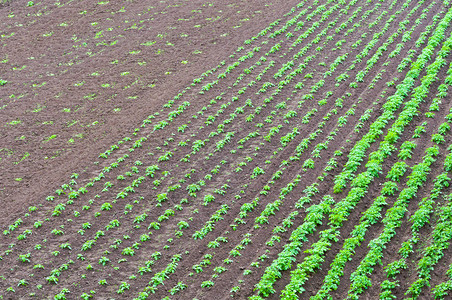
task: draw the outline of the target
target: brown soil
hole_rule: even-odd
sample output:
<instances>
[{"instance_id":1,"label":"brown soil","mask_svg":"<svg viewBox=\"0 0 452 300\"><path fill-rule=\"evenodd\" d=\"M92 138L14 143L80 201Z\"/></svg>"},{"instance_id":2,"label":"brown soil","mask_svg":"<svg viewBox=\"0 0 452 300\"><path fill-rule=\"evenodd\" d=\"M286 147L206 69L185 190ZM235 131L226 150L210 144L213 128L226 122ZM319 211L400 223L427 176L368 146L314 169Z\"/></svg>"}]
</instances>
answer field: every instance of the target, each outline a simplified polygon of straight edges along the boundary
<instances>
[{"instance_id":1,"label":"brown soil","mask_svg":"<svg viewBox=\"0 0 452 300\"><path fill-rule=\"evenodd\" d=\"M389 82L400 83L410 68L398 71L397 66L410 50L416 50L415 60L426 44L415 44L435 15L445 16L444 4L412 1L402 12L404 2L384 2L270 1L126 1L71 1L55 3L12 1L0 6L0 78L7 81L0 89L0 206L5 208L0 214L0 296L4 299L51 299L66 291L66 298L133 299L163 277L147 299L245 299L258 293L253 290L267 268L290 241L291 232L303 223L309 206L320 203L326 194L340 202L350 190L350 183L342 193L333 194L334 177L342 171L351 148L369 131L369 127L381 114L384 101L397 90ZM364 299L379 299L380 283L387 278L383 267L399 258L400 244L412 237L410 217L418 208L419 200L430 195L434 178L443 172L443 164L452 140L448 131L425 184L411 202L395 237L387 244L382 262L369 276L373 285L360 296ZM446 97L432 117L426 115L452 60L450 55L414 119L394 145L398 150L405 140L415 141L418 145L406 163L411 167L420 162L451 107ZM397 150L384 160L382 175L371 182L364 198L358 203L340 229L339 240L325 253L321 267L311 274L299 299L307 299L317 293L335 258L365 211L372 204L394 163L400 161ZM379 236L385 226L381 221L369 227L363 241L345 267L337 290L330 292L331 298L346 299L351 276L369 251L368 243ZM430 223L421 230L422 240L415 246L407 268L396 277L401 285L392 292L399 300L417 277L417 264L430 242L437 215L433 212ZM283 271L269 299L278 299L291 278L291 271L308 256L307 252L329 227L327 215L313 234L309 234L290 270ZM431 287L447 280L446 272L451 262L449 248L432 272ZM388 47L357 88L350 87L357 74L368 66L368 61L385 42ZM278 208L261 224L256 221L298 175L298 183L280 202ZM355 175L365 171L369 154L378 149L395 118L369 148ZM402 34L387 42L405 18L409 20L407 30L419 22L408 41L402 40ZM355 59L387 22L391 24L361 61ZM295 205L313 183L318 189L304 209ZM278 35L269 35L299 14L299 18ZM311 137L308 148L296 158L298 144ZM344 62L337 65L330 76L324 75L343 54L348 54ZM274 227L285 224L291 215L293 224L278 234ZM315 29L295 46L291 44L311 26ZM294 63L281 77L276 72L292 59ZM411 138L423 121L427 130L417 138ZM389 195L382 218L398 197ZM434 299L429 287L425 287L420 299ZM410 170L398 182L399 191L405 188ZM284 146L281 138L295 131L299 132ZM254 202L254 209L243 215L243 204ZM324 170L332 156L338 165L331 170ZM387 57L400 44L404 46L397 57ZM335 5L339 8L323 19L321 14ZM304 62L302 73L285 77ZM304 163L310 158L316 166L309 170ZM292 56L304 48L306 52L298 60ZM151 177L147 166L159 165ZM437 201L437 208L445 204L442 198ZM173 114L186 103L181 114ZM205 203L212 194L215 201ZM163 129L156 129L157 124L165 124ZM110 149L108 157L99 156ZM367 112L368 120L359 120ZM91 241L91 249L82 249ZM323 84L312 88L322 78ZM335 30L343 23L346 29ZM261 30L270 26L267 35ZM59 284L49 283L55 277ZM324 3L325 9L315 10ZM347 74L343 81L337 77Z\"/></svg>"}]
</instances>

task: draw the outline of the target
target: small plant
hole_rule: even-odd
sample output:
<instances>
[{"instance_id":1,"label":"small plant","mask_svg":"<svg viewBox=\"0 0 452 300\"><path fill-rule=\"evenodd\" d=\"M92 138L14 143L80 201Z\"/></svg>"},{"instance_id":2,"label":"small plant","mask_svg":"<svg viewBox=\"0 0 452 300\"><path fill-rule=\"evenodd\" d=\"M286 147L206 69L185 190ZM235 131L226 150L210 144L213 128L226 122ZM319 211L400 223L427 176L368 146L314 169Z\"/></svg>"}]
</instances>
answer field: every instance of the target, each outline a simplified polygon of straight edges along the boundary
<instances>
[{"instance_id":1,"label":"small plant","mask_svg":"<svg viewBox=\"0 0 452 300\"><path fill-rule=\"evenodd\" d=\"M28 284L28 283L25 279L21 279L20 281L19 279L19 282L17 286L27 286Z\"/></svg>"},{"instance_id":2,"label":"small plant","mask_svg":"<svg viewBox=\"0 0 452 300\"><path fill-rule=\"evenodd\" d=\"M214 282L210 281L205 281L201 283L201 287L204 288L209 288L213 286L214 286Z\"/></svg>"},{"instance_id":3,"label":"small plant","mask_svg":"<svg viewBox=\"0 0 452 300\"><path fill-rule=\"evenodd\" d=\"M264 170L259 167L257 167L253 170L253 174L251 176L252 179L256 178L256 177L265 173Z\"/></svg>"},{"instance_id":4,"label":"small plant","mask_svg":"<svg viewBox=\"0 0 452 300\"><path fill-rule=\"evenodd\" d=\"M303 167L303 168L308 169L306 168L313 169L314 167L314 161L312 159L308 159L304 162Z\"/></svg>"},{"instance_id":5,"label":"small plant","mask_svg":"<svg viewBox=\"0 0 452 300\"><path fill-rule=\"evenodd\" d=\"M390 181L384 183L383 188L381 192L384 195L394 195L395 192L398 191L397 183Z\"/></svg>"},{"instance_id":6,"label":"small plant","mask_svg":"<svg viewBox=\"0 0 452 300\"><path fill-rule=\"evenodd\" d=\"M26 253L28 254L19 255L19 259L18 257L19 261L21 261L23 263L29 263L30 261L31 253Z\"/></svg>"},{"instance_id":7,"label":"small plant","mask_svg":"<svg viewBox=\"0 0 452 300\"><path fill-rule=\"evenodd\" d=\"M61 249L67 249L72 250L71 245L70 243L64 243L59 246Z\"/></svg>"},{"instance_id":8,"label":"small plant","mask_svg":"<svg viewBox=\"0 0 452 300\"><path fill-rule=\"evenodd\" d=\"M108 263L110 262L110 258L109 260L108 258L104 256L99 259L99 264L103 265L104 266Z\"/></svg>"},{"instance_id":9,"label":"small plant","mask_svg":"<svg viewBox=\"0 0 452 300\"><path fill-rule=\"evenodd\" d=\"M433 134L432 137L432 141L439 145L445 143L445 138L440 134Z\"/></svg>"},{"instance_id":10,"label":"small plant","mask_svg":"<svg viewBox=\"0 0 452 300\"><path fill-rule=\"evenodd\" d=\"M182 282L179 282L169 291L171 295L174 295L180 291L185 290L183 289L187 288L187 285Z\"/></svg>"},{"instance_id":11,"label":"small plant","mask_svg":"<svg viewBox=\"0 0 452 300\"><path fill-rule=\"evenodd\" d=\"M134 255L134 250L130 247L126 247L128 248L123 249L122 253L123 255L132 256Z\"/></svg>"},{"instance_id":12,"label":"small plant","mask_svg":"<svg viewBox=\"0 0 452 300\"><path fill-rule=\"evenodd\" d=\"M130 289L130 284L129 284L126 282L122 282L119 286L118 290L117 291L118 294L121 294L125 292L125 291Z\"/></svg>"},{"instance_id":13,"label":"small plant","mask_svg":"<svg viewBox=\"0 0 452 300\"><path fill-rule=\"evenodd\" d=\"M59 280L57 276L53 275L52 275L48 277L46 277L46 280L49 282L47 283L53 284L57 284Z\"/></svg>"},{"instance_id":14,"label":"small plant","mask_svg":"<svg viewBox=\"0 0 452 300\"><path fill-rule=\"evenodd\" d=\"M413 142L409 141L406 141L401 145L400 150L398 155L399 159L400 159L404 160L409 159L412 157L413 151L416 148L417 144Z\"/></svg>"},{"instance_id":15,"label":"small plant","mask_svg":"<svg viewBox=\"0 0 452 300\"><path fill-rule=\"evenodd\" d=\"M204 202L203 205L206 206L211 202L212 202L216 199L215 198L214 196L209 194L210 195L206 195L204 198Z\"/></svg>"},{"instance_id":16,"label":"small plant","mask_svg":"<svg viewBox=\"0 0 452 300\"><path fill-rule=\"evenodd\" d=\"M80 297L81 299L86 300L91 299L93 296L85 292L86 293L81 294Z\"/></svg>"}]
</instances>

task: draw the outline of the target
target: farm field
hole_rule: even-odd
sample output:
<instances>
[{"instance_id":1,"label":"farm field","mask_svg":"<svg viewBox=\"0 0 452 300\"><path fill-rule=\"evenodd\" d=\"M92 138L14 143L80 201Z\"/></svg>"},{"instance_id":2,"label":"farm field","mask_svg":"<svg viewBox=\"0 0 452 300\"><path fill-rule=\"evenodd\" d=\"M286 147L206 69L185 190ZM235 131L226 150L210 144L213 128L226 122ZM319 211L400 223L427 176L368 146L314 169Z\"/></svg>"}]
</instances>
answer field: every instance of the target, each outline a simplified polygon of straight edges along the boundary
<instances>
[{"instance_id":1,"label":"farm field","mask_svg":"<svg viewBox=\"0 0 452 300\"><path fill-rule=\"evenodd\" d=\"M0 3L0 226L0 299L312 299L452 299L452 191L450 187L452 167L452 105L449 92L452 85L452 4L449 0L438 1L412 0L329 0L219 1L177 0L147 1L68 1L46 2L13 0Z\"/></svg>"}]
</instances>

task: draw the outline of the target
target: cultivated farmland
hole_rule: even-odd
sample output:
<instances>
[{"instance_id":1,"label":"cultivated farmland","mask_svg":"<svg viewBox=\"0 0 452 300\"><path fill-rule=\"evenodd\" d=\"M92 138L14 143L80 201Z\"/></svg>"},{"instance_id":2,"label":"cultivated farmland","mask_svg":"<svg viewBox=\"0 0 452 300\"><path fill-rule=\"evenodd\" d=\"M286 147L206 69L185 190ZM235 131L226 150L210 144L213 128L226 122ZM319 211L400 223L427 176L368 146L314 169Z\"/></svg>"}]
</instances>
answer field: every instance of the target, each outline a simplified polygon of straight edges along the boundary
<instances>
[{"instance_id":1,"label":"cultivated farmland","mask_svg":"<svg viewBox=\"0 0 452 300\"><path fill-rule=\"evenodd\" d=\"M452 104L449 93L452 83L452 4L448 1L378 0L192 1L182 0L144 1L5 1L0 8L1 27L0 80L0 234L0 299L311 299L450 299L452 295L452 191L449 186L452 176Z\"/></svg>"}]
</instances>

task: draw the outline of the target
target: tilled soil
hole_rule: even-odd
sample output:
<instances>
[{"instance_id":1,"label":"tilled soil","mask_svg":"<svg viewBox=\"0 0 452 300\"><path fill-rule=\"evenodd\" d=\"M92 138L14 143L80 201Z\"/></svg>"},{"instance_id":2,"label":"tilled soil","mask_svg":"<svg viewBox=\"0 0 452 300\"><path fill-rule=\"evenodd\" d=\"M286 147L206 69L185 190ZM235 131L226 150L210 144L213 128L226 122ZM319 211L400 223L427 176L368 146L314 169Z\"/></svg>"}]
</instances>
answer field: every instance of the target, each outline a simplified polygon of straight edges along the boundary
<instances>
[{"instance_id":1,"label":"tilled soil","mask_svg":"<svg viewBox=\"0 0 452 300\"><path fill-rule=\"evenodd\" d=\"M395 236L384 245L383 258L366 276L372 284L358 295L363 299L379 299L388 264L401 259L400 248L413 237L413 219L429 196L434 202L405 265L394 278L393 299L402 299L418 277L419 263L434 243L433 233L449 203L447 183L435 197L438 176L450 176L444 164L450 152L449 97L438 94L445 89L451 56L440 53L444 40L433 49L428 66L442 54L445 60L413 118L392 142L391 135L398 121L406 112L406 105L430 70L425 65L410 91L379 134L366 148L362 161L353 161L351 154L381 118L392 96L402 88L400 82L416 68L414 63L449 10L449 3L413 1L374 2L352 1L172 1L145 2L73 1L52 3L12 1L0 7L1 33L0 79L7 81L0 89L0 201L4 208L0 221L3 234L0 240L0 295L5 299L201 299L258 298L281 299L298 277L295 269L306 271L307 279L292 299L347 299L357 270L369 260L369 250L387 227L389 215L429 150L439 149L434 162L426 170L426 177L400 217ZM386 202L343 267L335 289L319 295L333 267L375 200L383 195ZM312 225L313 230L302 238L289 266L281 266L267 297L258 291L271 266L297 236L298 229ZM443 249L444 255L432 268L431 277L417 299L434 299L431 288L449 279L450 249ZM366 186L362 197L353 206L345 201L356 191L360 174L370 177L373 160L382 147L392 147L376 175ZM407 168L388 193L383 190L390 183L389 174L396 163L405 163ZM336 179L358 163L342 190L337 190ZM350 209L339 227L334 226L338 211L346 205ZM416 144L408 159L400 155L408 140ZM324 238L332 232L338 233L329 245ZM431 139L446 126L439 143ZM310 272L306 261L317 264ZM444 37L449 37L452 28L447 26ZM324 252L317 252L321 241L325 246Z\"/></svg>"}]
</instances>

